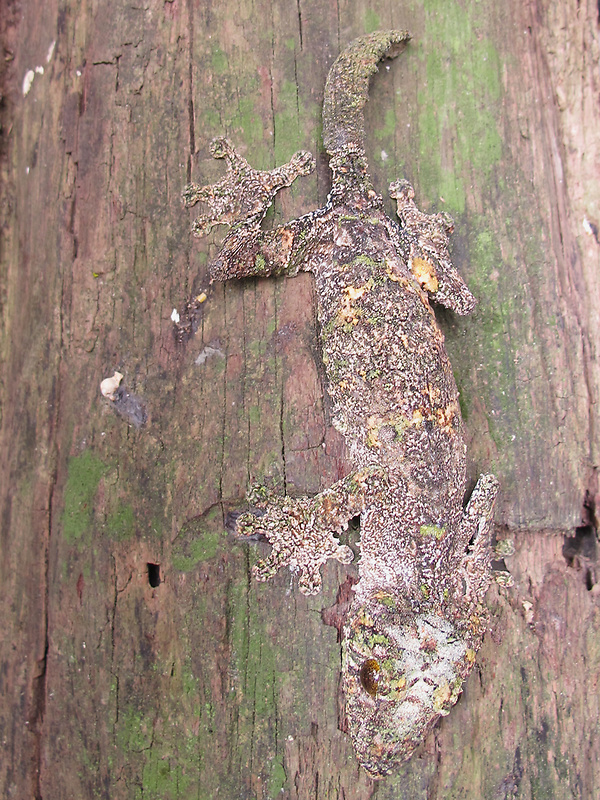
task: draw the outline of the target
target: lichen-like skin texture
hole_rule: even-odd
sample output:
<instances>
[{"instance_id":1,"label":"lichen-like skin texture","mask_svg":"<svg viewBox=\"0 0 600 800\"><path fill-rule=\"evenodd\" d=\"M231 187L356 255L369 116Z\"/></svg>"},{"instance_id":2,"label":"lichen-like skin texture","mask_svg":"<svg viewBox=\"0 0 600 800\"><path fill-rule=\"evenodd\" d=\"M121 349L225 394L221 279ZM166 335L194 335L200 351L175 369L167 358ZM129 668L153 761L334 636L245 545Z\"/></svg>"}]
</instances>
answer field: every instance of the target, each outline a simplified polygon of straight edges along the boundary
<instances>
[{"instance_id":1,"label":"lichen-like skin texture","mask_svg":"<svg viewBox=\"0 0 600 800\"><path fill-rule=\"evenodd\" d=\"M211 281L312 271L315 278L325 368L336 428L345 436L355 471L315 497L273 497L258 486L249 497L254 510L237 518L239 534L264 534L273 546L267 560L254 567L257 579L266 580L286 565L300 572L300 590L308 595L320 591L320 567L331 557L347 564L353 553L334 536L360 513L360 577L344 628L342 670L349 730L359 762L374 778L386 775L413 752L439 717L448 713L474 663L487 620L484 598L490 579L492 514L499 483L490 475L481 476L465 509L465 447L456 386L440 330L429 303L430 297L461 315L473 310L475 300L452 265L447 248L453 221L445 214L425 215L415 206L413 189L405 180L393 183L389 192L397 201L398 222L387 217L369 176L365 157L363 112L370 77L383 55L396 56L410 37L405 31L377 32L354 41L336 60L327 79L323 116L325 145L330 156L332 188L325 207L268 232L259 225L277 190L313 168L311 155L298 152L288 164L269 172L254 171L225 138L213 142L213 154L227 159L227 174L217 185L185 189L186 206L202 201L206 208L194 225L200 235L221 221L233 225L211 270ZM191 301L180 334L192 327L201 299Z\"/></svg>"}]
</instances>

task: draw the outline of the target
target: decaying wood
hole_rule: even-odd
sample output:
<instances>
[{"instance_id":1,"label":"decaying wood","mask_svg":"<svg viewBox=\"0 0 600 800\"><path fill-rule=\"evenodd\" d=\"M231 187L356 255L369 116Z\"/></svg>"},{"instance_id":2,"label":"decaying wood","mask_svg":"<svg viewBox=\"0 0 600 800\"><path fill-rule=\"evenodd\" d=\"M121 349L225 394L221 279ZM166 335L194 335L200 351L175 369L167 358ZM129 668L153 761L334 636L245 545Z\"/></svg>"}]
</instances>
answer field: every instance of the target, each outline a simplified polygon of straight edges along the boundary
<instances>
[{"instance_id":1,"label":"decaying wood","mask_svg":"<svg viewBox=\"0 0 600 800\"><path fill-rule=\"evenodd\" d=\"M595 797L600 786L597 686L600 664L595 518L597 484L599 139L597 9L592 2L558 8L551 3L386 5L382 3L296 4L91 3L21 1L2 11L2 155L0 540L3 629L0 646L0 785L6 797L463 798ZM489 593L494 625L462 699L398 776L374 785L355 765L339 702L340 653L335 628L322 622L354 567L327 567L323 597L303 598L288 574L262 586L249 579L257 553L226 536L222 514L238 504L250 479L265 478L290 493L313 493L346 474L347 460L324 399L311 278L221 286L208 298L198 334L185 348L176 343L171 316L205 280L204 265L220 241L217 233L204 251L192 238L179 195L189 179L210 183L220 174L206 147L213 135L229 135L257 167L272 167L303 147L317 155L318 171L280 199L274 218L289 219L324 202L329 172L318 136L325 73L345 42L377 27L409 28L415 38L410 50L374 81L367 111L369 157L378 190L403 175L414 183L422 207L449 211L455 218L454 259L480 303L472 321L441 315L468 430L469 472L495 471L503 486L497 518L500 538L515 538L516 554L505 560L516 586ZM122 386L148 413L138 428L100 394L100 381L117 371L124 375Z\"/></svg>"}]
</instances>

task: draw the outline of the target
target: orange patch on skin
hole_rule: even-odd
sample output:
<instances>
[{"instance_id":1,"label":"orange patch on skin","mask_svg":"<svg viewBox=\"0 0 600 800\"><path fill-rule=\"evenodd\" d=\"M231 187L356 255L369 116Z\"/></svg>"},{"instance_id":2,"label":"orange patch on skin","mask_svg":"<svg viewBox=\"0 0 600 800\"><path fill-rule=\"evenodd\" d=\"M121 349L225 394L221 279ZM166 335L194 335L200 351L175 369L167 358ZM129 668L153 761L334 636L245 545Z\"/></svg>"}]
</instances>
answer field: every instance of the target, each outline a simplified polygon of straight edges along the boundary
<instances>
[{"instance_id":1,"label":"orange patch on skin","mask_svg":"<svg viewBox=\"0 0 600 800\"><path fill-rule=\"evenodd\" d=\"M367 290L366 286L359 287L349 286L344 289L344 292L346 292L350 300L354 300L358 299L364 295Z\"/></svg>"},{"instance_id":2,"label":"orange patch on skin","mask_svg":"<svg viewBox=\"0 0 600 800\"><path fill-rule=\"evenodd\" d=\"M352 306L352 302L360 298L368 291L368 287L364 286L360 287L349 286L343 289L344 295L341 302L341 307L338 313L338 319L345 324L358 324L360 313Z\"/></svg>"},{"instance_id":3,"label":"orange patch on skin","mask_svg":"<svg viewBox=\"0 0 600 800\"><path fill-rule=\"evenodd\" d=\"M457 416L458 412L457 404L453 402L444 408L438 408L435 412L435 420L438 426L448 434L456 432L453 425L454 418Z\"/></svg>"},{"instance_id":4,"label":"orange patch on skin","mask_svg":"<svg viewBox=\"0 0 600 800\"><path fill-rule=\"evenodd\" d=\"M378 436L379 431L378 418L374 416L372 416L367 419L367 430L366 443L368 447L375 449L381 446Z\"/></svg>"},{"instance_id":5,"label":"orange patch on skin","mask_svg":"<svg viewBox=\"0 0 600 800\"><path fill-rule=\"evenodd\" d=\"M290 251L293 243L293 234L291 231L284 228L280 234L280 246L284 252Z\"/></svg>"},{"instance_id":6,"label":"orange patch on skin","mask_svg":"<svg viewBox=\"0 0 600 800\"><path fill-rule=\"evenodd\" d=\"M439 284L434 266L427 260L421 257L416 257L411 259L410 266L412 273L423 288L431 292L437 292Z\"/></svg>"},{"instance_id":7,"label":"orange patch on skin","mask_svg":"<svg viewBox=\"0 0 600 800\"><path fill-rule=\"evenodd\" d=\"M416 415L420 415L420 419L428 419L447 434L451 435L455 433L454 422L455 418L459 415L459 409L458 405L455 401L451 401L447 406L443 407L438 406L440 398L440 390L436 387L429 386L422 392L425 401L423 407L413 413L413 424L417 424L420 420L415 418Z\"/></svg>"},{"instance_id":8,"label":"orange patch on skin","mask_svg":"<svg viewBox=\"0 0 600 800\"><path fill-rule=\"evenodd\" d=\"M379 433L384 426L394 428L400 437L403 431L410 426L418 427L426 419L431 418L431 413L422 409L415 409L410 419L400 413L383 416L373 415L367 419L367 426L366 442L367 446L373 449L377 449L381 447L382 443L379 438Z\"/></svg>"},{"instance_id":9,"label":"orange patch on skin","mask_svg":"<svg viewBox=\"0 0 600 800\"><path fill-rule=\"evenodd\" d=\"M426 417L420 409L418 409L413 412L412 423L414 426L421 424Z\"/></svg>"},{"instance_id":10,"label":"orange patch on skin","mask_svg":"<svg viewBox=\"0 0 600 800\"><path fill-rule=\"evenodd\" d=\"M400 283L407 284L406 278L398 269L396 262L390 259L386 259L386 272L387 276L391 281Z\"/></svg>"}]
</instances>

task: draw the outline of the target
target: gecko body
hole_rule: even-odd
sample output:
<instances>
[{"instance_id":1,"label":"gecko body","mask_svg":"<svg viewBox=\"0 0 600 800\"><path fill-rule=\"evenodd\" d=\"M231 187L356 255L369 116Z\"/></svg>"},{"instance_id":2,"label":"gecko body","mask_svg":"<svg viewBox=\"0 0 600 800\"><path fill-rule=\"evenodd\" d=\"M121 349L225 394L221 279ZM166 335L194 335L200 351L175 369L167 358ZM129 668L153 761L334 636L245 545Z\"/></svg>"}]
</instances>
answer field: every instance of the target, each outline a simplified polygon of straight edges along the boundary
<instances>
[{"instance_id":1,"label":"gecko body","mask_svg":"<svg viewBox=\"0 0 600 800\"><path fill-rule=\"evenodd\" d=\"M412 754L438 718L450 712L473 665L487 620L484 598L490 579L492 512L499 485L492 475L481 476L465 508L465 446L456 385L440 331L429 302L431 298L460 314L471 312L476 302L451 263L447 244L453 221L445 214L425 215L416 208L412 187L404 180L391 185L390 192L397 202L398 222L388 217L369 177L364 148L364 108L370 78L382 57L398 55L410 37L405 31L378 32L354 41L336 60L327 79L323 112L324 142L330 157L332 188L325 207L267 232L259 225L277 190L314 168L311 154L298 152L287 165L268 172L254 171L225 138L213 141L213 155L227 159L227 175L215 186L189 186L183 194L187 206L202 201L207 209L194 224L198 235L225 221L232 226L211 269L211 281L251 276L294 275L303 270L314 274L325 371L335 427L345 436L354 470L346 477L314 497L276 497L259 488L249 494L256 512L242 514L236 522L239 534L263 533L271 543L270 555L253 569L258 580L265 580L285 565L298 570L301 592L314 595L321 587L320 567L331 557L348 564L354 554L336 538L354 516L360 515L359 579L344 627L342 673L349 730L359 762L374 777L384 776ZM198 312L193 300L188 310L188 321Z\"/></svg>"}]
</instances>

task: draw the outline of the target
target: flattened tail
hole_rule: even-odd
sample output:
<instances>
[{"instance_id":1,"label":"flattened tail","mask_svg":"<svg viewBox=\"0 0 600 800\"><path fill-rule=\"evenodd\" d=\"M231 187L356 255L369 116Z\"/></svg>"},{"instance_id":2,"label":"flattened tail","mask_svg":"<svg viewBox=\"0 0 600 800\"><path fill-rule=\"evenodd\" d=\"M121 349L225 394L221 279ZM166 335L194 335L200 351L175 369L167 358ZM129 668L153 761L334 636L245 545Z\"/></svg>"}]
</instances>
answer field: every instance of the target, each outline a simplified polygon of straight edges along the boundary
<instances>
[{"instance_id":1,"label":"flattened tail","mask_svg":"<svg viewBox=\"0 0 600 800\"><path fill-rule=\"evenodd\" d=\"M377 70L377 64L385 56L392 58L399 54L411 37L407 31L379 31L355 40L339 55L331 68L326 82L323 111L323 136L325 148L331 157L342 157L346 154L363 154L365 133L363 109L368 98L369 79Z\"/></svg>"}]
</instances>

